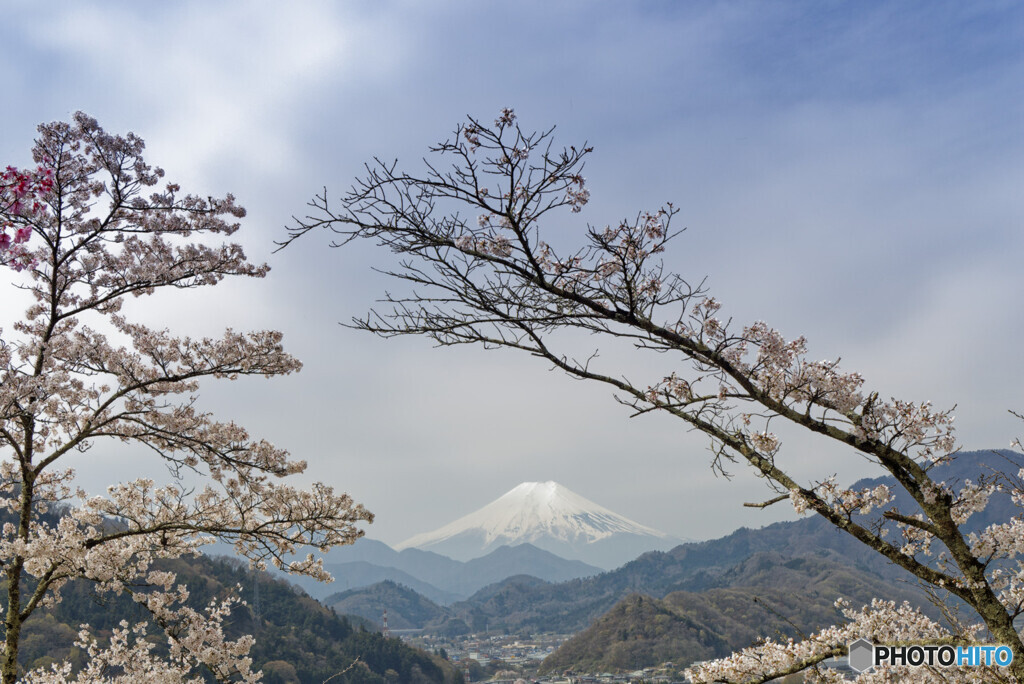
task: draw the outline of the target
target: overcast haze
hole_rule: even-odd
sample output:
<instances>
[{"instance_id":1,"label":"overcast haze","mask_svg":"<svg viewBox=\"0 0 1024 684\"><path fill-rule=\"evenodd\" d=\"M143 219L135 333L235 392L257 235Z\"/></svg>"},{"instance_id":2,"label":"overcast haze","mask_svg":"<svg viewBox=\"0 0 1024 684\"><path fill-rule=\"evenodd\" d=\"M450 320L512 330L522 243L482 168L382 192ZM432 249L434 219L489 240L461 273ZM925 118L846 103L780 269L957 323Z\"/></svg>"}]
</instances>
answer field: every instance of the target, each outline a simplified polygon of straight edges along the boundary
<instances>
[{"instance_id":1,"label":"overcast haze","mask_svg":"<svg viewBox=\"0 0 1024 684\"><path fill-rule=\"evenodd\" d=\"M527 480L554 480L621 515L680 537L707 538L792 515L787 510L746 510L740 504L766 496L762 484L737 466L732 482L711 474L706 440L666 417L630 418L603 388L569 380L529 357L471 349L434 349L426 339L380 340L337 325L365 312L390 284L369 270L390 257L369 245L329 251L327 235L310 235L281 253L271 253L286 224L323 185L336 197L374 154L415 170L430 144L446 137L467 114L487 120L513 106L524 128L556 126L558 143L595 146L585 172L593 201L557 229L567 237L673 201L686 232L665 257L669 267L707 285L738 324L763 319L789 337L808 336L812 358L841 358L883 395L957 406L959 437L965 448L1005 447L1023 428L1006 409L1024 409L1022 226L1024 218L1024 10L1018 3L594 2L320 2L14 2L3 2L0 164L27 165L36 124L86 111L112 132L134 131L147 141L148 159L191 193L234 193L249 212L238 235L253 260L271 263L269 277L132 303L132 312L184 334L214 334L222 328L278 328L306 368L291 378L207 384L201 405L270 439L311 464L305 480L321 479L349 492L379 516L368 535L392 544L452 521ZM862 459L795 435L785 441L783 456L799 473L853 479L873 474ZM110 483L110 474L166 476L150 455L103 447L77 458L80 478L93 491ZM610 368L646 383L651 361L614 349L601 356ZM5 288L0 310L5 330L20 310Z\"/></svg>"}]
</instances>

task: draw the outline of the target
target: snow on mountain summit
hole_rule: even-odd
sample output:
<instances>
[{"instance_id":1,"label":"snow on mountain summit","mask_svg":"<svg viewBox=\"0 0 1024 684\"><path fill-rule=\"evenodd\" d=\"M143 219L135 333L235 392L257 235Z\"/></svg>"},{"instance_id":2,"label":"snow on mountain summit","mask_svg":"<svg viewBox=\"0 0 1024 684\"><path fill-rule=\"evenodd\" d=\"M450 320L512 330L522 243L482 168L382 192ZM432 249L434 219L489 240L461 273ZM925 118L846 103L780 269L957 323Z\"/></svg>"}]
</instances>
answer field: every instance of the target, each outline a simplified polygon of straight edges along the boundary
<instances>
[{"instance_id":1,"label":"snow on mountain summit","mask_svg":"<svg viewBox=\"0 0 1024 684\"><path fill-rule=\"evenodd\" d=\"M577 559L606 568L630 560L643 551L674 547L679 541L662 532L635 522L582 497L556 482L524 482L484 507L436 530L411 537L396 547L398 550L411 547L438 552L462 560L482 556L500 546L529 543L566 558Z\"/></svg>"}]
</instances>

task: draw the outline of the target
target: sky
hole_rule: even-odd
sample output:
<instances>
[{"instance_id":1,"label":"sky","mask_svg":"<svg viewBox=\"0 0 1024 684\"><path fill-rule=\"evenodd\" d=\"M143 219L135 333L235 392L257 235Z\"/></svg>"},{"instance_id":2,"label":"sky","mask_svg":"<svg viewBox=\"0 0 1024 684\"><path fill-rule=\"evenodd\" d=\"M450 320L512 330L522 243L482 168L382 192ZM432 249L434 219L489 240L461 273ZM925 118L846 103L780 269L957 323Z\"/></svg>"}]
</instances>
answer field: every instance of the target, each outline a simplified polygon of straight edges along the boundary
<instances>
[{"instance_id":1,"label":"sky","mask_svg":"<svg viewBox=\"0 0 1024 684\"><path fill-rule=\"evenodd\" d=\"M794 516L786 508L750 509L741 504L768 498L764 484L737 464L728 479L712 473L707 440L666 416L631 417L604 388L564 378L533 357L468 348L434 348L426 338L380 339L341 326L397 286L371 270L391 263L391 256L370 244L330 250L328 235L312 234L279 253L273 243L317 191L339 196L375 155L417 171L428 149L469 116L487 120L511 106L526 129L556 128L558 143L594 145L585 173L592 200L578 217L565 215L565 239L670 202L680 209L674 225L687 229L665 256L667 267L707 286L737 324L764 320L788 337L807 336L812 358L842 358L842 368L859 371L880 395L956 407L959 440L966 449L1003 448L1024 429L1007 409L1024 410L1024 365L1019 347L1024 335L1024 8L1013 2L387 2L91 2L6 0L0 25L0 69L5 74L0 119L0 164L27 165L36 125L86 111L111 132L137 132L147 143L147 158L186 190L204 195L234 194L249 213L237 236L252 260L271 264L267 278L131 302L130 314L187 335L216 335L220 329L277 329L305 368L293 377L204 384L200 406L246 426L310 464L297 483L323 481L350 493L378 516L367 535L394 544L465 515L525 481L553 480L620 514L679 537L704 539ZM781 460L803 478L877 476L864 458L785 431ZM85 488L100 492L115 477L169 477L148 452L100 444L73 463ZM605 369L642 378L654 368L647 358L587 338L579 352L600 349ZM8 329L21 312L16 294L1 280L0 327Z\"/></svg>"}]
</instances>

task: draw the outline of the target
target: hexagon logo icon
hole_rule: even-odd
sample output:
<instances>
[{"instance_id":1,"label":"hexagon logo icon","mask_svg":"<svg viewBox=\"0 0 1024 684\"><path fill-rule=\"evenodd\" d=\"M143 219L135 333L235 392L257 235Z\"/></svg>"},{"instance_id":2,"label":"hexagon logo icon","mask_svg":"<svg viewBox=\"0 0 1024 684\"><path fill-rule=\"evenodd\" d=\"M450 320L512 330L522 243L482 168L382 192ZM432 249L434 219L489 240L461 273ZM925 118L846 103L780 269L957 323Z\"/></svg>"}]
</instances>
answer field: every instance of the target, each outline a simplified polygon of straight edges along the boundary
<instances>
[{"instance_id":1,"label":"hexagon logo icon","mask_svg":"<svg viewBox=\"0 0 1024 684\"><path fill-rule=\"evenodd\" d=\"M873 667L874 645L868 640L861 638L849 644L848 648L849 652L848 661L850 668L859 673L864 672Z\"/></svg>"}]
</instances>

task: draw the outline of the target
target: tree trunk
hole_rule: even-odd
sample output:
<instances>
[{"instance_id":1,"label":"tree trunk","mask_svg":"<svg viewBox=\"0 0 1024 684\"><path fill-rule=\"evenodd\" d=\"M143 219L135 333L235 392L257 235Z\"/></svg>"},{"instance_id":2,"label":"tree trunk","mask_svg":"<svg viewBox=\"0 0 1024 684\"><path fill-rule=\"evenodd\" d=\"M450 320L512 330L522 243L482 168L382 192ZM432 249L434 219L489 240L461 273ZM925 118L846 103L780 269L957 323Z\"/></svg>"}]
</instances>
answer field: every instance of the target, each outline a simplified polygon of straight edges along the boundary
<instances>
[{"instance_id":1,"label":"tree trunk","mask_svg":"<svg viewBox=\"0 0 1024 684\"><path fill-rule=\"evenodd\" d=\"M8 588L8 604L5 622L6 629L5 640L5 646L0 674L2 678L2 684L15 684L18 674L18 655L21 629L22 625L19 614L21 601L20 592L20 578L23 562L20 557L16 557L7 568Z\"/></svg>"},{"instance_id":2,"label":"tree trunk","mask_svg":"<svg viewBox=\"0 0 1024 684\"><path fill-rule=\"evenodd\" d=\"M1017 682L1024 684L1024 645L1017 631L1014 627L1011 619L1004 606L990 593L990 600L980 602L975 607L991 633L995 644L1009 646L1013 654L1013 660L1007 668Z\"/></svg>"}]
</instances>

